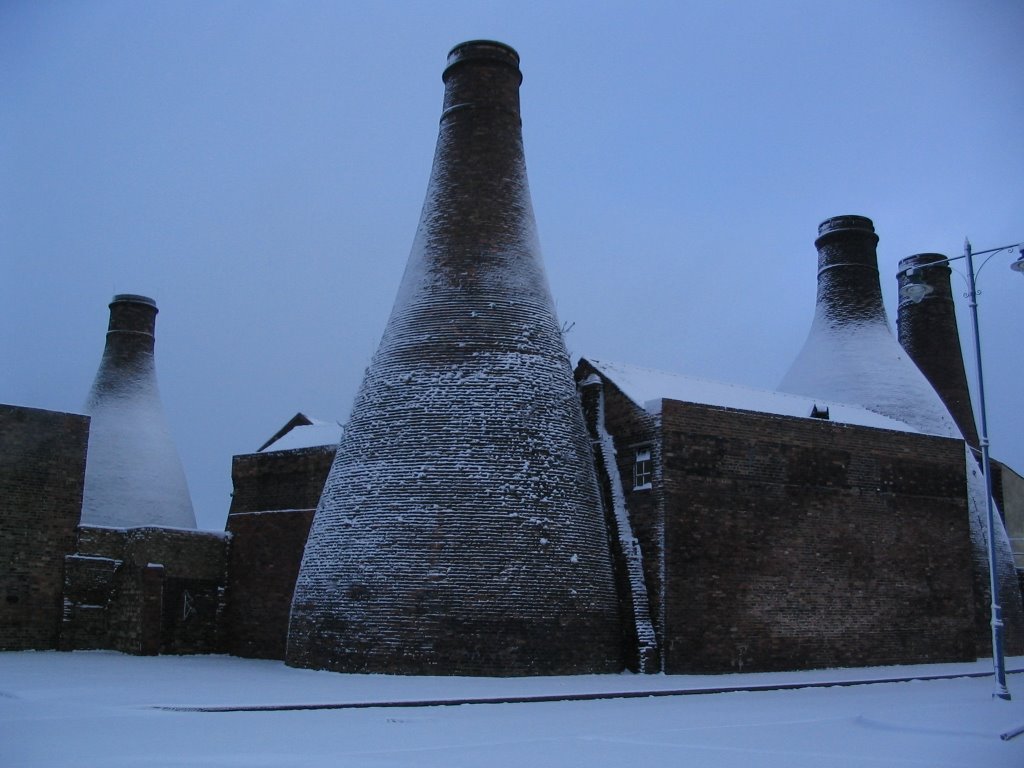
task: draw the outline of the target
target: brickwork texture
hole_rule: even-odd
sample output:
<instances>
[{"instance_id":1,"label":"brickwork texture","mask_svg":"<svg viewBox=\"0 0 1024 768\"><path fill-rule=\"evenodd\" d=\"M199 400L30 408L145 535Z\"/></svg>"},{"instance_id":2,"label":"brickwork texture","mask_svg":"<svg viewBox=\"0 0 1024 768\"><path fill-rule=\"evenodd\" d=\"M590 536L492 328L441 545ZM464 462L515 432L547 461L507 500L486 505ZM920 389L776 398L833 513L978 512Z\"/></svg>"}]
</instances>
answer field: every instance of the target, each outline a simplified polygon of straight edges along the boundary
<instances>
[{"instance_id":1,"label":"brickwork texture","mask_svg":"<svg viewBox=\"0 0 1024 768\"><path fill-rule=\"evenodd\" d=\"M229 535L217 532L149 527L121 529L81 525L73 551L64 560L64 612L59 646L64 649L111 649L134 654L216 653L220 651Z\"/></svg>"},{"instance_id":2,"label":"brickwork texture","mask_svg":"<svg viewBox=\"0 0 1024 768\"><path fill-rule=\"evenodd\" d=\"M967 660L975 657L970 539L966 507L962 443L956 440L663 401L666 601L666 669L668 673L754 671Z\"/></svg>"},{"instance_id":3,"label":"brickwork texture","mask_svg":"<svg viewBox=\"0 0 1024 768\"><path fill-rule=\"evenodd\" d=\"M245 657L283 659L285 655L290 607L301 560L312 519L335 454L335 446L320 447L234 456L232 465L233 495L226 526L232 537L225 622L226 652Z\"/></svg>"},{"instance_id":4,"label":"brickwork texture","mask_svg":"<svg viewBox=\"0 0 1024 768\"><path fill-rule=\"evenodd\" d=\"M89 423L89 417L0 404L0 650L51 649L57 647L62 613L63 557L72 547L81 509Z\"/></svg>"}]
</instances>

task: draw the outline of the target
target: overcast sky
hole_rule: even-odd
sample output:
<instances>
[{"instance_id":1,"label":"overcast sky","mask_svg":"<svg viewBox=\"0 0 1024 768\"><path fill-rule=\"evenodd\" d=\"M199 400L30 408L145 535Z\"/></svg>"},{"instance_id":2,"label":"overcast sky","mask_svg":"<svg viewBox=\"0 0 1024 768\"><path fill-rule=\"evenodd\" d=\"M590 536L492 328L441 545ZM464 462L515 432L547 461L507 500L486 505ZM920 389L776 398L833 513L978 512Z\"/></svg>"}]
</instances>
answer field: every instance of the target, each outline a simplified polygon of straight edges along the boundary
<instances>
[{"instance_id":1,"label":"overcast sky","mask_svg":"<svg viewBox=\"0 0 1024 768\"><path fill-rule=\"evenodd\" d=\"M343 422L388 316L416 228L436 141L446 52L460 41L491 37L515 46L523 59L522 109L527 165L549 280L572 353L773 389L805 341L815 302L817 224L830 216L854 213L876 221L883 289L893 323L898 259L924 250L959 255L966 235L978 250L1024 240L1024 4L1017 0L679 2L534 2L91 1L4 0L0 10L0 402L80 412L100 360L112 294L141 293L158 301L157 368L165 408L188 475L201 528L222 528L229 504L231 455L254 451L296 412ZM981 272L981 312L993 453L1024 472L1024 419L1020 381L1024 279L1006 269L1013 256L1001 253Z\"/></svg>"}]
</instances>

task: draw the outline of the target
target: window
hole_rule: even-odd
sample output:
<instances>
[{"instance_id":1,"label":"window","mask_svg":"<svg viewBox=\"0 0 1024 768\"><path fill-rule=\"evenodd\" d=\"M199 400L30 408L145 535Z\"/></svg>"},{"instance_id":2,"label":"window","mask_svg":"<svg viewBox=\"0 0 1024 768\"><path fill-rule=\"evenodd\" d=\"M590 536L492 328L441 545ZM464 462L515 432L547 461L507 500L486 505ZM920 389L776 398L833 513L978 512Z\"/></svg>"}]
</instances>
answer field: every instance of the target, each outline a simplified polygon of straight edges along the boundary
<instances>
[{"instance_id":1,"label":"window","mask_svg":"<svg viewBox=\"0 0 1024 768\"><path fill-rule=\"evenodd\" d=\"M634 490L647 489L651 488L653 473L653 465L650 446L641 446L636 448L633 470L633 486Z\"/></svg>"}]
</instances>

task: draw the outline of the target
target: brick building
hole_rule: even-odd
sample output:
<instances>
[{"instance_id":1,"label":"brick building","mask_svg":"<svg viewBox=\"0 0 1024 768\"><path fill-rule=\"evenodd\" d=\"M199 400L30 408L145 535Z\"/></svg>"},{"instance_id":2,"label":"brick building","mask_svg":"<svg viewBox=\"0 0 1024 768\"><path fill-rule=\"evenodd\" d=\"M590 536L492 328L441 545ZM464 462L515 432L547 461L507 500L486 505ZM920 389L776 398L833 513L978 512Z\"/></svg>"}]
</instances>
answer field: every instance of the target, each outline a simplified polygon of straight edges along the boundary
<instances>
[{"instance_id":1,"label":"brick building","mask_svg":"<svg viewBox=\"0 0 1024 768\"><path fill-rule=\"evenodd\" d=\"M975 658L971 552L961 442L918 433L909 426L864 409L817 399L766 392L583 359L576 369L600 464L615 456L604 479L609 504L624 507L631 530L618 541L636 540L663 669L669 673L719 672L892 664Z\"/></svg>"}]
</instances>

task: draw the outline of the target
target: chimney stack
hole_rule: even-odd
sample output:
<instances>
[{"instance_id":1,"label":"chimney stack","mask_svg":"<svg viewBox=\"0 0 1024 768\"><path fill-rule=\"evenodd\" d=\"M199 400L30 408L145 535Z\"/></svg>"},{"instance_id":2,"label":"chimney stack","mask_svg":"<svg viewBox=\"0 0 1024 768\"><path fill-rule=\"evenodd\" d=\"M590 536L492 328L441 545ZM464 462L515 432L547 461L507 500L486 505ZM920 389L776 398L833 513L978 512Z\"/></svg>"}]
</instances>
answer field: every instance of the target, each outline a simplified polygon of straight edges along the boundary
<instances>
[{"instance_id":1,"label":"chimney stack","mask_svg":"<svg viewBox=\"0 0 1024 768\"><path fill-rule=\"evenodd\" d=\"M156 304L150 297L119 293L110 304L110 317L103 356L84 410L91 417L82 512L82 524L115 527L158 526L195 529L196 523L191 500L182 466L168 429L157 385L154 359Z\"/></svg>"},{"instance_id":2,"label":"chimney stack","mask_svg":"<svg viewBox=\"0 0 1024 768\"><path fill-rule=\"evenodd\" d=\"M938 393L968 443L977 448L979 440L964 363L950 281L951 270L942 254L922 253L900 260L898 273L899 299L897 321L897 333L899 342ZM929 288L920 300L915 302L905 289L912 284L923 284Z\"/></svg>"},{"instance_id":3,"label":"chimney stack","mask_svg":"<svg viewBox=\"0 0 1024 768\"><path fill-rule=\"evenodd\" d=\"M820 224L815 245L818 252L818 276L817 307L833 326L848 325L852 323L885 324L886 320L878 276L876 249L879 240L871 220L859 215L834 216Z\"/></svg>"},{"instance_id":4,"label":"chimney stack","mask_svg":"<svg viewBox=\"0 0 1024 768\"><path fill-rule=\"evenodd\" d=\"M288 665L354 672L497 675L596 673L622 669L619 616L609 547L592 454L570 366L542 264L527 181L519 113L520 59L512 48L493 41L471 41L452 48L443 77L445 91L435 156L420 221L392 313L358 392L311 529L292 604L287 653Z\"/></svg>"}]
</instances>

